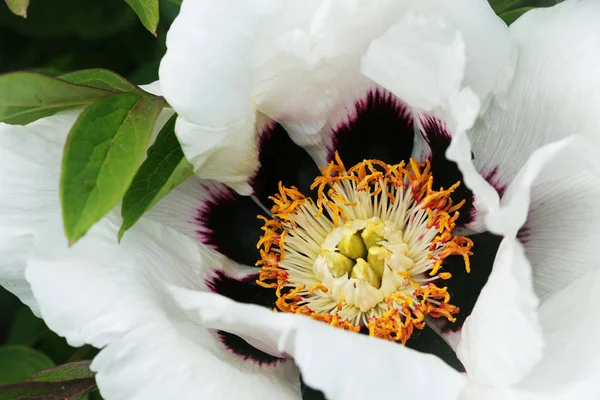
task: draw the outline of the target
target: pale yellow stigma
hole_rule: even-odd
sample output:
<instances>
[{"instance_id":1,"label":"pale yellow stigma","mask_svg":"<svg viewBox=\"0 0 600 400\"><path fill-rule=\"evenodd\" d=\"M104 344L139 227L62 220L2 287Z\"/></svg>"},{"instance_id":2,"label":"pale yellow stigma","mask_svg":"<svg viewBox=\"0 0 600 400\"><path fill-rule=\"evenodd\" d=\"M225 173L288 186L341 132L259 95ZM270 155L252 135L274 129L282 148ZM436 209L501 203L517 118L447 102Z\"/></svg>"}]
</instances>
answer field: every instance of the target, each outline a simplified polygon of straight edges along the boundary
<instances>
[{"instance_id":1,"label":"pale yellow stigma","mask_svg":"<svg viewBox=\"0 0 600 400\"><path fill-rule=\"evenodd\" d=\"M279 310L303 314L341 328L357 331L364 327L370 335L405 343L416 329L423 329L425 316L453 320L458 308L450 304L450 296L445 287L437 287L438 283L451 278L451 274L443 270L445 259L453 254L463 256L468 271L472 245L468 238L452 235L462 202L454 205L450 196L460 183L445 189L433 190L433 180L428 163L420 164L412 160L407 164L389 165L377 160L366 160L347 170L336 153L336 159L323 168L311 188L317 191L316 203L294 188L279 187L279 193L273 196L272 219L265 218L264 233L258 243L261 252L259 284L274 289L278 298L276 305Z\"/></svg>"},{"instance_id":2,"label":"pale yellow stigma","mask_svg":"<svg viewBox=\"0 0 600 400\"><path fill-rule=\"evenodd\" d=\"M340 252L340 253L333 251L325 251L324 254L329 272L336 278L339 278L343 276L347 276L352 270L355 264L355 260L351 259Z\"/></svg>"}]
</instances>

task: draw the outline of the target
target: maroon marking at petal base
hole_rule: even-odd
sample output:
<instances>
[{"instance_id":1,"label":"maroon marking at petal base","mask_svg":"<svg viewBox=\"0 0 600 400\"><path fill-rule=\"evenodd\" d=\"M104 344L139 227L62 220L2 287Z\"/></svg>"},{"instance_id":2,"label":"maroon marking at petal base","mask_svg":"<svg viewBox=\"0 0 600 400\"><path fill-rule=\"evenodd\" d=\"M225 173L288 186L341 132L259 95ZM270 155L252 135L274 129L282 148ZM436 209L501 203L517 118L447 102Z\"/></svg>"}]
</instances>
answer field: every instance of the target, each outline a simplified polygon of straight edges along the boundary
<instances>
[{"instance_id":1,"label":"maroon marking at petal base","mask_svg":"<svg viewBox=\"0 0 600 400\"><path fill-rule=\"evenodd\" d=\"M378 159L390 164L394 164L410 159L414 142L414 126L413 119L406 105L394 95L380 90L375 90L368 93L365 98L356 102L355 109L348 119L337 127L333 133L333 145L328 154L328 159L332 160L337 150L344 164L348 167L352 166L366 159Z\"/></svg>"},{"instance_id":2,"label":"maroon marking at petal base","mask_svg":"<svg viewBox=\"0 0 600 400\"><path fill-rule=\"evenodd\" d=\"M271 123L261 134L259 144L259 168L251 179L250 184L259 200L266 208L270 208L273 203L268 197L278 193L278 185L280 181L287 187L296 186L304 195L309 195L309 189L319 171L311 156L302 148L294 143L282 126L276 123Z\"/></svg>"},{"instance_id":3,"label":"maroon marking at petal base","mask_svg":"<svg viewBox=\"0 0 600 400\"><path fill-rule=\"evenodd\" d=\"M507 189L507 185L501 181L498 175L499 167L495 166L490 172L483 174L484 178L489 184L493 186L498 193L500 198L502 198Z\"/></svg>"},{"instance_id":4,"label":"maroon marking at petal base","mask_svg":"<svg viewBox=\"0 0 600 400\"><path fill-rule=\"evenodd\" d=\"M448 131L444 122L434 117L426 116L421 119L422 131L423 136L430 148L431 152L430 156L431 168L435 187L449 188L460 180L461 184L450 196L455 204L465 199L465 204L461 207L459 217L457 221L457 226L464 226L473 220L474 207L473 204L473 193L464 185L463 176L455 162L451 161L446 158L446 153L451 141L451 135Z\"/></svg>"},{"instance_id":5,"label":"maroon marking at petal base","mask_svg":"<svg viewBox=\"0 0 600 400\"><path fill-rule=\"evenodd\" d=\"M215 271L215 276L206 282L207 286L214 292L239 302L250 304L254 304L270 308L274 307L276 299L275 291L272 289L264 288L256 284L258 274L250 275L240 279L236 279L229 276L222 271ZM222 343L231 351L235 354L246 360L251 360L261 366L268 365L273 365L285 360L260 351L238 336L225 331L216 331L215 333Z\"/></svg>"},{"instance_id":6,"label":"maroon marking at petal base","mask_svg":"<svg viewBox=\"0 0 600 400\"><path fill-rule=\"evenodd\" d=\"M246 265L253 266L260 257L256 244L262 234L260 229L263 224L256 216L265 212L248 196L242 196L224 185L220 185L213 190L209 199L205 200L194 219L199 226L197 232L202 242L236 262Z\"/></svg>"}]
</instances>

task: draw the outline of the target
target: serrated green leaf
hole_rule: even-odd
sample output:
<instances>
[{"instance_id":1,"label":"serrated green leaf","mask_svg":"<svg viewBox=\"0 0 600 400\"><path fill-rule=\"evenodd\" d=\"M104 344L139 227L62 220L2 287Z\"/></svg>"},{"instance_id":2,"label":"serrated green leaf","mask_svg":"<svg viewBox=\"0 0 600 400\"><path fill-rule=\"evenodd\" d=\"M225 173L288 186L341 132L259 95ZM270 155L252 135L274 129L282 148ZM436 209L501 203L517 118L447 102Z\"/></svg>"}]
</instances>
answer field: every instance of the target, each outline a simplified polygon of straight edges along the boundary
<instances>
[{"instance_id":1,"label":"serrated green leaf","mask_svg":"<svg viewBox=\"0 0 600 400\"><path fill-rule=\"evenodd\" d=\"M21 16L25 18L27 17L27 9L29 5L29 0L5 0L6 3L11 12L17 15Z\"/></svg>"},{"instance_id":2,"label":"serrated green leaf","mask_svg":"<svg viewBox=\"0 0 600 400\"><path fill-rule=\"evenodd\" d=\"M87 360L80 361L63 364L52 368L39 371L30 376L30 380L44 382L57 382L78 379L93 378L95 374L89 369L91 361Z\"/></svg>"},{"instance_id":3,"label":"serrated green leaf","mask_svg":"<svg viewBox=\"0 0 600 400\"><path fill-rule=\"evenodd\" d=\"M121 76L111 71L104 69L87 69L63 74L57 78L74 84L89 86L116 92L127 92L136 93L143 95L151 96L150 94L144 91Z\"/></svg>"},{"instance_id":4,"label":"serrated green leaf","mask_svg":"<svg viewBox=\"0 0 600 400\"><path fill-rule=\"evenodd\" d=\"M56 400L79 400L97 388L95 380L91 377L86 379L77 379L68 381L56 382L23 382L4 386L0 386L0 400Z\"/></svg>"},{"instance_id":5,"label":"serrated green leaf","mask_svg":"<svg viewBox=\"0 0 600 400\"><path fill-rule=\"evenodd\" d=\"M0 75L0 121L12 124L26 124L40 118L52 115L57 112L87 105L94 101L115 94L111 91L92 87L75 85L62 80L36 73L18 72Z\"/></svg>"},{"instance_id":6,"label":"serrated green leaf","mask_svg":"<svg viewBox=\"0 0 600 400\"><path fill-rule=\"evenodd\" d=\"M48 356L38 351L25 346L17 345L5 345L0 347L0 385L11 384L26 380L34 373L41 370L53 367L54 363Z\"/></svg>"},{"instance_id":7,"label":"serrated green leaf","mask_svg":"<svg viewBox=\"0 0 600 400\"><path fill-rule=\"evenodd\" d=\"M159 21L159 0L125 0L135 12L146 29L148 29L152 34L156 36L156 31Z\"/></svg>"},{"instance_id":8,"label":"serrated green leaf","mask_svg":"<svg viewBox=\"0 0 600 400\"><path fill-rule=\"evenodd\" d=\"M193 174L193 166L188 162L183 153L174 132L176 114L165 124L153 145L149 148L146 159L137 172L132 183L123 199L121 212L123 220L122 226L119 232L119 240L127 230L132 227L142 215L173 189Z\"/></svg>"},{"instance_id":9,"label":"serrated green leaf","mask_svg":"<svg viewBox=\"0 0 600 400\"><path fill-rule=\"evenodd\" d=\"M528 11L535 8L536 7L524 7L517 9L513 10L500 14L499 15L500 19L501 17L507 25L511 25L514 22L520 17Z\"/></svg>"},{"instance_id":10,"label":"serrated green leaf","mask_svg":"<svg viewBox=\"0 0 600 400\"><path fill-rule=\"evenodd\" d=\"M98 221L121 200L132 180L147 148L155 122L164 105L164 100L159 97L150 98L131 93L124 93L101 100L91 105L82 112L69 133L65 146L62 164L60 187L63 221L66 235L71 244L83 236L92 225Z\"/></svg>"}]
</instances>

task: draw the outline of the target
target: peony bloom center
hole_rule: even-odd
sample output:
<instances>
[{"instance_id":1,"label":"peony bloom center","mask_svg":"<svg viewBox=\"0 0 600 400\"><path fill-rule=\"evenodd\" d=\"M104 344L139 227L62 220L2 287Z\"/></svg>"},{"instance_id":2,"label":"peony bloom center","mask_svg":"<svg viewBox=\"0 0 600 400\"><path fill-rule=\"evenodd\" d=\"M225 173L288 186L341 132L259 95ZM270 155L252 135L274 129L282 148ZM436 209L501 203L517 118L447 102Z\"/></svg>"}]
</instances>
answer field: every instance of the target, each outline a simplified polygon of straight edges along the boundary
<instances>
[{"instance_id":1,"label":"peony bloom center","mask_svg":"<svg viewBox=\"0 0 600 400\"><path fill-rule=\"evenodd\" d=\"M259 217L265 221L264 233L258 243L261 252L259 284L276 290L278 310L303 314L332 325L357 332L363 330L373 336L405 343L416 329L424 329L426 316L454 321L453 315L460 310L450 302L450 295L440 282L451 278L451 273L443 271L444 259L457 254L464 258L467 272L470 268L469 258L473 244L470 239L452 234L463 201L454 205L451 196L460 181L448 188L433 189L433 179L428 162L390 165L378 160L365 160L347 170L337 154L334 160L323 169L310 188L316 190L316 199L306 197L294 187L279 186L279 193L270 198L274 201L271 218Z\"/></svg>"}]
</instances>

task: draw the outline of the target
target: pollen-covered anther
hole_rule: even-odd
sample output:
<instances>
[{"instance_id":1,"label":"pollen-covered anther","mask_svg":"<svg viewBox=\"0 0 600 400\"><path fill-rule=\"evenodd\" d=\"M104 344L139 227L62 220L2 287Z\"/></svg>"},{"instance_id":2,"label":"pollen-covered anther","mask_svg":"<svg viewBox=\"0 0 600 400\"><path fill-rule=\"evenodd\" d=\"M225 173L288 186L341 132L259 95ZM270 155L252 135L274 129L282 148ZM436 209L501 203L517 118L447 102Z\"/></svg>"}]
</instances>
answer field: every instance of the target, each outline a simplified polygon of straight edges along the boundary
<instances>
[{"instance_id":1,"label":"pollen-covered anther","mask_svg":"<svg viewBox=\"0 0 600 400\"><path fill-rule=\"evenodd\" d=\"M334 326L357 332L365 327L372 336L405 343L416 329L424 329L426 316L453 320L458 308L451 304L447 288L435 285L453 277L444 270L445 260L454 254L463 257L468 272L473 243L469 238L452 235L463 201L454 204L452 197L460 182L449 187L436 189L429 162L419 163L414 160L393 165L377 160L365 160L347 169L337 154L310 186L316 193L316 202L293 187L287 188L280 184L277 192L273 197L272 218L260 217L264 221L263 234L257 244L261 251L259 285L274 289L277 297L276 305L278 310L306 315Z\"/></svg>"}]
</instances>

